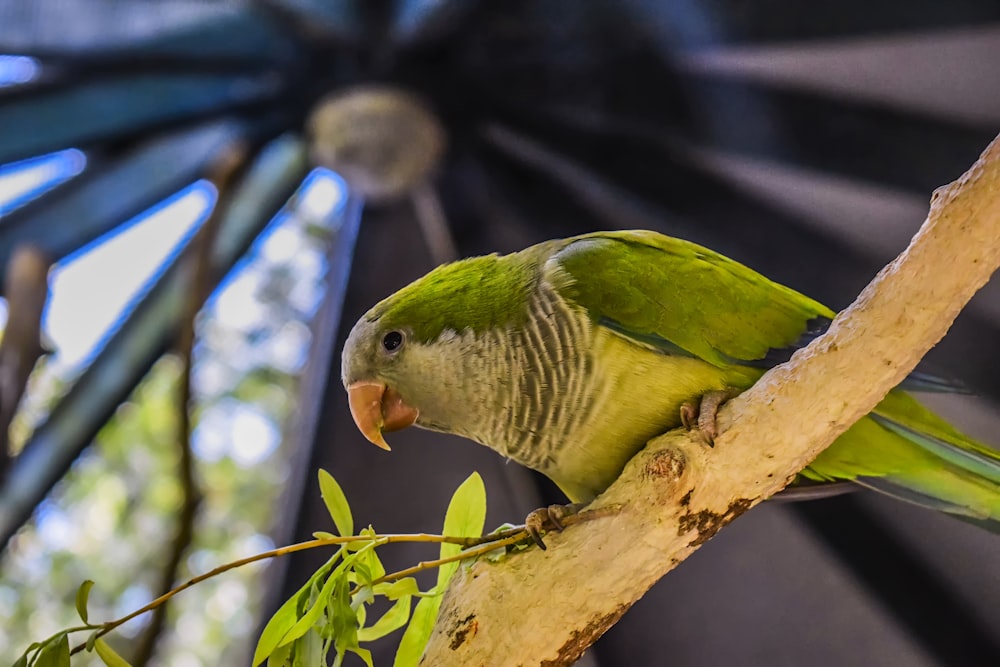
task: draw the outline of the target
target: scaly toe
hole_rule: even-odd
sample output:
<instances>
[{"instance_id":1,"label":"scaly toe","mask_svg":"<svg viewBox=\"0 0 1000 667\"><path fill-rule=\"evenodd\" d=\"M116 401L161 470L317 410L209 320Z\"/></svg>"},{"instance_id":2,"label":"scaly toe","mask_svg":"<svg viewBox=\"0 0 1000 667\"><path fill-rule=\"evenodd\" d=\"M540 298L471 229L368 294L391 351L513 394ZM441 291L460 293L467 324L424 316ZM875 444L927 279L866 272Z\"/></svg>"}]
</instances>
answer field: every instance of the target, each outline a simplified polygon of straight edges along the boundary
<instances>
[{"instance_id":1,"label":"scaly toe","mask_svg":"<svg viewBox=\"0 0 1000 667\"><path fill-rule=\"evenodd\" d=\"M564 505L555 504L542 508L536 509L527 516L524 523L525 529L533 541L543 550L547 548L542 538L543 534L551 530L561 531L565 528L564 520L579 512L584 504L570 504Z\"/></svg>"}]
</instances>

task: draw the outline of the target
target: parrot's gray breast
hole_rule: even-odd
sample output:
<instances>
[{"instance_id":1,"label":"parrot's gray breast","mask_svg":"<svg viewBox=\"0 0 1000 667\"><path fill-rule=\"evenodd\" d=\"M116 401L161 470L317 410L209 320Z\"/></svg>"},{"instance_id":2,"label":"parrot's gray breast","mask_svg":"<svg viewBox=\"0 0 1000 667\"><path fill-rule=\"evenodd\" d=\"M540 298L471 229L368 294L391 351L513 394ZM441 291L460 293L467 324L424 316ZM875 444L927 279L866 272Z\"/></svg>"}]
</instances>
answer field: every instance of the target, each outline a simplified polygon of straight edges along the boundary
<instances>
[{"instance_id":1,"label":"parrot's gray breast","mask_svg":"<svg viewBox=\"0 0 1000 667\"><path fill-rule=\"evenodd\" d=\"M593 325L585 313L574 309L543 281L529 302L530 315L522 327L492 334L496 339L483 342L495 351L504 350L503 358L498 360L498 372L507 374L511 381L497 384L498 394L495 398L500 408L491 412L476 439L514 460L544 473L556 465L557 452L583 430L595 413L595 405L601 394L593 370L591 342L594 335Z\"/></svg>"}]
</instances>

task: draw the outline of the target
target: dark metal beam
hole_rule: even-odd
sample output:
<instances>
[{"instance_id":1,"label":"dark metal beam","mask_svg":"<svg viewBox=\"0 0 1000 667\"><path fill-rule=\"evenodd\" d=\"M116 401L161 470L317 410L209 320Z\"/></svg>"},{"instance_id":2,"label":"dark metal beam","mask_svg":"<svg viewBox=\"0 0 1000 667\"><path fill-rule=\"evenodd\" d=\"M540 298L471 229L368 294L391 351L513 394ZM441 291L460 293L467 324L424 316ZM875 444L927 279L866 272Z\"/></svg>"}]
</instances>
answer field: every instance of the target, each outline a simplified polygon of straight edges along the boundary
<instances>
[{"instance_id":1,"label":"dark metal beam","mask_svg":"<svg viewBox=\"0 0 1000 667\"><path fill-rule=\"evenodd\" d=\"M654 94L640 104L621 108L616 105L583 107L571 104L536 105L511 112L510 121L541 136L585 135L591 143L622 143L668 154L683 146L707 148L773 162L784 168L804 169L927 195L965 170L995 135L994 128L969 126L861 102L810 93L781 90L760 84L745 83L733 78L692 75L678 79L683 94L658 99ZM677 106L688 106L690 113L678 113Z\"/></svg>"},{"instance_id":2,"label":"dark metal beam","mask_svg":"<svg viewBox=\"0 0 1000 667\"><path fill-rule=\"evenodd\" d=\"M897 0L820 0L804 3L793 0L703 0L702 4L707 14L715 20L717 29L727 43L769 42L848 38L909 32L928 32L978 26L993 22L1000 22L1000 4L989 0L955 0L945 3L938 0L913 0L901 3ZM655 4L647 0L644 4Z\"/></svg>"},{"instance_id":3,"label":"dark metal beam","mask_svg":"<svg viewBox=\"0 0 1000 667\"><path fill-rule=\"evenodd\" d=\"M292 40L266 13L235 3L175 3L152 6L143 2L89 3L70 6L60 0L34 0L31 4L5 3L0 6L0 53L26 55L44 60L129 58L138 56L183 60L271 63L287 59L296 48ZM155 32L149 30L151 12L157 12Z\"/></svg>"},{"instance_id":4,"label":"dark metal beam","mask_svg":"<svg viewBox=\"0 0 1000 667\"><path fill-rule=\"evenodd\" d=\"M198 118L208 113L221 114L275 97L283 90L279 82L268 76L244 77L201 75L136 75L41 93L35 96L12 100L0 106L0 127L5 128L0 138L0 163L13 161L65 148L79 148L96 141L116 140L173 121Z\"/></svg>"},{"instance_id":5,"label":"dark metal beam","mask_svg":"<svg viewBox=\"0 0 1000 667\"><path fill-rule=\"evenodd\" d=\"M0 226L0 265L5 265L17 246L29 244L39 247L56 261L76 251L199 178L214 158L226 145L247 135L252 130L244 124L231 121L221 121L158 137L142 144L124 156L89 166L82 174L4 217Z\"/></svg>"}]
</instances>

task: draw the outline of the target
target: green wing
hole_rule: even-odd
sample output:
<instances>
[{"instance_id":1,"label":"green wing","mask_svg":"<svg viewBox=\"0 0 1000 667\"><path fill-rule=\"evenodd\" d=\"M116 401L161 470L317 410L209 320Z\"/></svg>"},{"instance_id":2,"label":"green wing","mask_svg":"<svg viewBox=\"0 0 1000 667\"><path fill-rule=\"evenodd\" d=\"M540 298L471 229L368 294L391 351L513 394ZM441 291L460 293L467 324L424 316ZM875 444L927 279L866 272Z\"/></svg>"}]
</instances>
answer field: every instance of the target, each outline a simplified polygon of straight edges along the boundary
<instances>
[{"instance_id":1,"label":"green wing","mask_svg":"<svg viewBox=\"0 0 1000 667\"><path fill-rule=\"evenodd\" d=\"M544 274L562 296L589 312L593 320L639 343L668 353L692 356L729 371L773 365L787 359L787 353L822 332L834 314L820 304L714 252L691 243L648 231L596 233L566 240L548 260ZM1000 453L965 436L901 390L890 392L868 418L862 418L803 470L803 476L818 481L851 480L890 495L950 513L1000 532ZM900 387L947 392L960 387L925 372L916 372Z\"/></svg>"},{"instance_id":2,"label":"green wing","mask_svg":"<svg viewBox=\"0 0 1000 667\"><path fill-rule=\"evenodd\" d=\"M818 302L772 281L738 263L699 245L649 231L600 232L572 238L547 262L546 275L561 295L588 311L594 321L640 343L668 353L694 356L722 368L735 364L769 367L788 358L774 351L793 350L823 331L835 313Z\"/></svg>"}]
</instances>

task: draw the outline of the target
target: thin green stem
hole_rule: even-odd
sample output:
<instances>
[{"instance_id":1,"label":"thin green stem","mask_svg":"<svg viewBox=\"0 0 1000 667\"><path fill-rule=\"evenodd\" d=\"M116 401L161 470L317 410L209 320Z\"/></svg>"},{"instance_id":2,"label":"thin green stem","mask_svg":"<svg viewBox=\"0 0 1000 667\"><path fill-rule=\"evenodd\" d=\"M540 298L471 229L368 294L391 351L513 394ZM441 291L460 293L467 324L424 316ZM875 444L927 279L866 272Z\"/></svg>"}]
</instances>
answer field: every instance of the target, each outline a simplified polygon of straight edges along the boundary
<instances>
[{"instance_id":1,"label":"thin green stem","mask_svg":"<svg viewBox=\"0 0 1000 667\"><path fill-rule=\"evenodd\" d=\"M522 525L500 530L474 538L466 538L468 542L462 545L467 548L475 547L484 544L491 544L498 541L503 540L515 535L519 535L523 538L526 534L525 527Z\"/></svg>"},{"instance_id":2,"label":"thin green stem","mask_svg":"<svg viewBox=\"0 0 1000 667\"><path fill-rule=\"evenodd\" d=\"M444 558L421 562L411 567L388 574L372 581L370 585L395 581L449 563L478 557L492 551L519 543L529 538L526 526L520 525L474 538L447 538L426 540L461 544L467 548L457 554ZM567 527L574 524L615 515L622 509L619 505L612 505L596 510L588 510L569 515L561 522ZM357 592L358 588L350 592L352 595ZM443 536L428 536L426 537L438 538Z\"/></svg>"},{"instance_id":3,"label":"thin green stem","mask_svg":"<svg viewBox=\"0 0 1000 667\"><path fill-rule=\"evenodd\" d=\"M385 575L372 581L370 585L394 581L410 576L419 572L439 567L446 564L471 558L475 558L500 548L506 547L526 540L528 536L524 529L519 529L515 533L501 539L488 542L474 548L470 548L448 557L427 561L423 561L411 567Z\"/></svg>"},{"instance_id":4,"label":"thin green stem","mask_svg":"<svg viewBox=\"0 0 1000 667\"><path fill-rule=\"evenodd\" d=\"M206 580L232 570L255 562L283 556L311 549L360 542L383 544L404 542L457 544L464 547L483 545L483 538L471 538L417 533L410 534L368 535L319 538L266 551L224 564L184 582L138 609L122 617L102 624L77 627L56 634L75 632L100 628L96 636L101 637L127 622L158 607L179 593ZM77 654L85 648L85 644L79 644L72 649L71 654Z\"/></svg>"}]
</instances>

